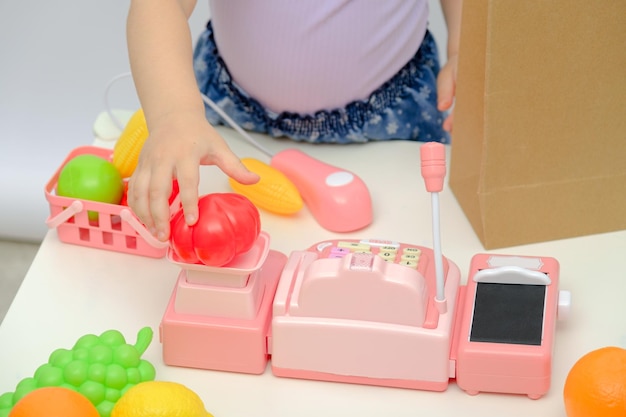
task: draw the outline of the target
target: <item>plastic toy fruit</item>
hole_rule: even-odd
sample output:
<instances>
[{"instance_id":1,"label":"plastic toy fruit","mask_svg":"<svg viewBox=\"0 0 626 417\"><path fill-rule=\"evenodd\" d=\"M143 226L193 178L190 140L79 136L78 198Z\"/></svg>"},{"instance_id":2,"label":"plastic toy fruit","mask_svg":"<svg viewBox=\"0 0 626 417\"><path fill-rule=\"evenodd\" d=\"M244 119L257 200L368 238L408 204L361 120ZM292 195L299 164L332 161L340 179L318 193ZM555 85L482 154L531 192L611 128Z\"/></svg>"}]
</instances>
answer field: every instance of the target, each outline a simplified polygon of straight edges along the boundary
<instances>
[{"instance_id":1,"label":"plastic toy fruit","mask_svg":"<svg viewBox=\"0 0 626 417\"><path fill-rule=\"evenodd\" d=\"M17 402L8 415L10 417L34 417L53 416L76 417L99 417L99 413L93 404L83 395L73 390L62 387L44 387L32 391Z\"/></svg>"},{"instance_id":2,"label":"plastic toy fruit","mask_svg":"<svg viewBox=\"0 0 626 417\"><path fill-rule=\"evenodd\" d=\"M146 327L139 331L135 345L127 344L123 335L118 330L108 330L99 335L89 334L80 337L71 349L58 349L52 352L47 363L40 366L35 372L33 377L26 378L18 383L14 392L8 392L0 396L0 417L6 417L14 406L28 394L41 387L61 387L76 391L88 399L95 407L101 417L108 417L116 401L131 387L141 382L155 380L155 369L152 363L140 358L151 342L153 337L152 328Z\"/></svg>"},{"instance_id":3,"label":"plastic toy fruit","mask_svg":"<svg viewBox=\"0 0 626 417\"><path fill-rule=\"evenodd\" d=\"M206 411L204 404L200 397L194 391L183 385L175 382L159 381L152 381L139 384L128 390L116 404L111 413L111 417L212 417L212 414Z\"/></svg>"},{"instance_id":4,"label":"plastic toy fruit","mask_svg":"<svg viewBox=\"0 0 626 417\"><path fill-rule=\"evenodd\" d=\"M260 218L258 210L246 197L233 193L214 193L200 197L198 206L199 214L197 223L191 227L186 224L182 209L175 213L171 220L171 248L180 260L192 264L201 263L211 266L222 266L229 262L237 255L248 251L254 244L260 233Z\"/></svg>"},{"instance_id":5,"label":"plastic toy fruit","mask_svg":"<svg viewBox=\"0 0 626 417\"><path fill-rule=\"evenodd\" d=\"M257 207L277 214L286 215L293 214L299 211L303 206L303 201L301 196L295 185L281 172L275 168L260 161L252 158L244 158L240 161L251 171L259 175L260 179L256 184L248 185L241 184L231 178L229 180L229 184L234 191L247 197Z\"/></svg>"},{"instance_id":6,"label":"plastic toy fruit","mask_svg":"<svg viewBox=\"0 0 626 417\"><path fill-rule=\"evenodd\" d=\"M116 168L108 161L98 156L90 154L81 154L68 161L61 170L59 176L56 189L57 195L67 197L106 203L113 204L118 204L121 200L124 190L124 185L120 174ZM90 220L97 220L97 213L89 212L89 216Z\"/></svg>"},{"instance_id":7,"label":"plastic toy fruit","mask_svg":"<svg viewBox=\"0 0 626 417\"><path fill-rule=\"evenodd\" d=\"M123 191L123 184L121 176L115 167L108 161L98 156L89 154L83 154L75 157L68 161L61 171L59 177L57 185L57 194L63 196L101 202L116 204L120 201Z\"/></svg>"},{"instance_id":8,"label":"plastic toy fruit","mask_svg":"<svg viewBox=\"0 0 626 417\"><path fill-rule=\"evenodd\" d=\"M136 168L141 150L148 136L148 130L143 110L140 108L131 116L114 147L112 161L113 164L124 178L130 177Z\"/></svg>"},{"instance_id":9,"label":"plastic toy fruit","mask_svg":"<svg viewBox=\"0 0 626 417\"><path fill-rule=\"evenodd\" d=\"M618 347L604 347L585 354L571 368L565 382L563 394L566 413L568 417L622 417L626 415L626 350Z\"/></svg>"}]
</instances>

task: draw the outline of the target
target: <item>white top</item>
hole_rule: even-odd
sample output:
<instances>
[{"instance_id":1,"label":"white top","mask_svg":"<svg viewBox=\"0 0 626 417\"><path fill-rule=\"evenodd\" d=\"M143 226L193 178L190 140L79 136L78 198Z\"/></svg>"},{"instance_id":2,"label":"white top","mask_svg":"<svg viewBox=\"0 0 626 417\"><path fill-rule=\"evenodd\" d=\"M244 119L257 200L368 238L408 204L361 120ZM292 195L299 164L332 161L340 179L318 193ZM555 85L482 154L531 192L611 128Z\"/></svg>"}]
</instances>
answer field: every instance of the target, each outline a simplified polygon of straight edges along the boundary
<instances>
[{"instance_id":1,"label":"white top","mask_svg":"<svg viewBox=\"0 0 626 417\"><path fill-rule=\"evenodd\" d=\"M424 0L268 0L262 1L254 0L222 1L210 0L210 8L217 46L235 82L268 109L278 113L284 111L307 113L344 106L353 100L364 99L400 70L418 50L426 31L428 16L428 2Z\"/></svg>"}]
</instances>

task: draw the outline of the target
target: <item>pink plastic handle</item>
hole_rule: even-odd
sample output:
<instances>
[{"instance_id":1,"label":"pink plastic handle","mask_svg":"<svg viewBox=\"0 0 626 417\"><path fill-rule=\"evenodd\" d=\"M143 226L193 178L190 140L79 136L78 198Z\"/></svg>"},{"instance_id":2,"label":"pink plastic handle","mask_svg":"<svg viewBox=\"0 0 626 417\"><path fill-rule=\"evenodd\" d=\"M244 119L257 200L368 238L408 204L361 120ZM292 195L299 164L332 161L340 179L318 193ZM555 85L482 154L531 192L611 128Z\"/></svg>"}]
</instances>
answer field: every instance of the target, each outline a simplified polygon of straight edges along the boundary
<instances>
[{"instance_id":1,"label":"pink plastic handle","mask_svg":"<svg viewBox=\"0 0 626 417\"><path fill-rule=\"evenodd\" d=\"M154 237L136 217L130 209L125 208L120 211L120 218L125 221L151 246L158 249L166 248L170 245L169 241L163 242ZM170 218L180 205L180 195L178 193L170 205Z\"/></svg>"},{"instance_id":2,"label":"pink plastic handle","mask_svg":"<svg viewBox=\"0 0 626 417\"><path fill-rule=\"evenodd\" d=\"M57 215L46 220L46 225L50 228L56 228L61 225L76 214L81 212L83 209L83 203L78 200L74 200L70 205Z\"/></svg>"},{"instance_id":3,"label":"pink plastic handle","mask_svg":"<svg viewBox=\"0 0 626 417\"><path fill-rule=\"evenodd\" d=\"M443 190L444 180L446 173L446 161L445 148L443 144L436 142L427 142L421 146L420 150L421 164L421 174L424 179L427 191L430 192L439 192Z\"/></svg>"},{"instance_id":4,"label":"pink plastic handle","mask_svg":"<svg viewBox=\"0 0 626 417\"><path fill-rule=\"evenodd\" d=\"M120 211L120 215L121 219L127 222L146 242L155 248L167 248L169 245L169 241L163 242L155 238L135 216L130 209L125 208Z\"/></svg>"}]
</instances>

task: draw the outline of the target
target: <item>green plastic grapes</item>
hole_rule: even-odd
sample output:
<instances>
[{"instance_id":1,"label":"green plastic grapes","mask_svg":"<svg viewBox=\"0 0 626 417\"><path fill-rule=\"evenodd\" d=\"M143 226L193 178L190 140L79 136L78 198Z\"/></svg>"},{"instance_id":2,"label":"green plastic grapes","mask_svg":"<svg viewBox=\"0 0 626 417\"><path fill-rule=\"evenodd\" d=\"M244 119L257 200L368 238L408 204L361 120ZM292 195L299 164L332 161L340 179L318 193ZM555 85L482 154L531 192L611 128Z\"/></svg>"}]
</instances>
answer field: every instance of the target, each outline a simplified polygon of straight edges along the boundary
<instances>
[{"instance_id":1,"label":"green plastic grapes","mask_svg":"<svg viewBox=\"0 0 626 417\"><path fill-rule=\"evenodd\" d=\"M141 357L152 341L153 333L152 328L144 327L138 332L136 344L132 345L127 343L123 335L118 330L108 330L99 335L90 334L80 337L71 349L60 348L51 353L48 362L38 367L32 377L25 378L17 384L14 392L8 392L0 395L0 417L7 417L15 404L28 393L38 388L49 386L62 386L79 392L91 401L97 409L101 417L109 417L112 409L119 398L131 387L141 382L154 380L156 373L154 366Z\"/></svg>"}]
</instances>

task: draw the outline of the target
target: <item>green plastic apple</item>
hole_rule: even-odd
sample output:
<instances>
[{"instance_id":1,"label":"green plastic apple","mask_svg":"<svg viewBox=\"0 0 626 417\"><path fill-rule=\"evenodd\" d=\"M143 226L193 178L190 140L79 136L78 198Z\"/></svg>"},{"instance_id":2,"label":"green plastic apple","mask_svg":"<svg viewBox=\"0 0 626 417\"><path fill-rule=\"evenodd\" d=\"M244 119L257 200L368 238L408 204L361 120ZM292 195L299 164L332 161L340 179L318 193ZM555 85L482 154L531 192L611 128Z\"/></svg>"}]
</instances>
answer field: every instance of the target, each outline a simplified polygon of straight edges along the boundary
<instances>
[{"instance_id":1,"label":"green plastic apple","mask_svg":"<svg viewBox=\"0 0 626 417\"><path fill-rule=\"evenodd\" d=\"M59 174L56 191L57 195L73 198L112 204L119 204L122 198L124 191L124 185L121 175L112 163L101 157L90 154L82 154L73 158L66 163ZM98 213L89 211L89 220L98 220Z\"/></svg>"}]
</instances>

